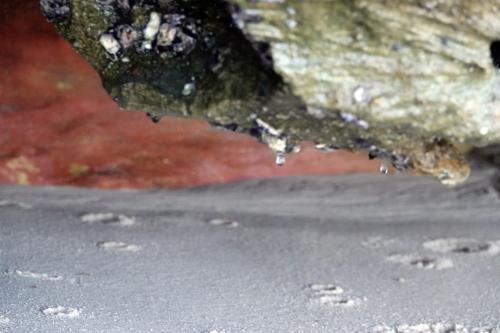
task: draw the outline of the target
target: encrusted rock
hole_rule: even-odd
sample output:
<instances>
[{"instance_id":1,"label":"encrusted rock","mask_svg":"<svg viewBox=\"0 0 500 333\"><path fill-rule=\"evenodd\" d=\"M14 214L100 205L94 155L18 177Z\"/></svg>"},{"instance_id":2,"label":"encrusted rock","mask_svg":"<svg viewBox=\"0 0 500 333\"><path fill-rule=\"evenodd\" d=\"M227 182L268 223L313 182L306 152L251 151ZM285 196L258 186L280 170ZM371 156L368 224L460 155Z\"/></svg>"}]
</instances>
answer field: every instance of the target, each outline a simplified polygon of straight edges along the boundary
<instances>
[{"instance_id":1,"label":"encrusted rock","mask_svg":"<svg viewBox=\"0 0 500 333\"><path fill-rule=\"evenodd\" d=\"M500 38L500 3L496 0L477 1L459 0L345 0L329 1L298 0L264 1L235 0L228 2L220 0L206 1L156 0L138 1L40 0L42 10L62 34L96 69L102 78L104 86L122 108L145 110L155 120L166 114L203 118L222 127L255 134L278 154L279 160L302 140L314 141L321 149L332 147L367 150L371 156L386 159L401 171L410 169L436 177L445 184L454 185L464 181L470 172L462 154L469 148L500 142L500 76L497 68L500 63L500 47L495 38Z\"/></svg>"},{"instance_id":2,"label":"encrusted rock","mask_svg":"<svg viewBox=\"0 0 500 333\"><path fill-rule=\"evenodd\" d=\"M40 0L40 5L43 12L49 21L54 22L61 20L68 19L70 16L70 12L71 12L69 4L69 0Z\"/></svg>"}]
</instances>

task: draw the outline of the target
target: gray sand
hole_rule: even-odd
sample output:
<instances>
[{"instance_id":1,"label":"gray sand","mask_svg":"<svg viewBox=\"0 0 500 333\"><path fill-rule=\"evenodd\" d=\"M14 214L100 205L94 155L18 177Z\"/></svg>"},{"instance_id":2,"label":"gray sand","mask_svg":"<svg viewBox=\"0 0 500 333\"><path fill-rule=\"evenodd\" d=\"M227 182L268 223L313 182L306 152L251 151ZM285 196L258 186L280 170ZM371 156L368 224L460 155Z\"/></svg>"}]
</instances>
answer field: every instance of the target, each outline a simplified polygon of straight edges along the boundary
<instances>
[{"instance_id":1,"label":"gray sand","mask_svg":"<svg viewBox=\"0 0 500 333\"><path fill-rule=\"evenodd\" d=\"M359 176L288 178L240 183L177 191L110 191L47 187L0 187L0 332L226 332L331 332L404 333L500 332L500 200L497 192L489 185L488 171L459 188L449 190L431 180L396 176Z\"/></svg>"}]
</instances>

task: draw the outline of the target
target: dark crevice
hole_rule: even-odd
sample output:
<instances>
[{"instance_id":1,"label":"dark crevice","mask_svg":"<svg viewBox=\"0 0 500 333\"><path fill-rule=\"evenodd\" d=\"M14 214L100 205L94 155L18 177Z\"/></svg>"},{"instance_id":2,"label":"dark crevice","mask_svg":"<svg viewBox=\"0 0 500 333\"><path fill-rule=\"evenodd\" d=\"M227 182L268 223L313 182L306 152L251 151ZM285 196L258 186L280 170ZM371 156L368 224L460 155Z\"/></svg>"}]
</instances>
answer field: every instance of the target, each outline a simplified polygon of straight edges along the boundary
<instances>
[{"instance_id":1,"label":"dark crevice","mask_svg":"<svg viewBox=\"0 0 500 333\"><path fill-rule=\"evenodd\" d=\"M490 54L492 61L493 65L497 68L500 69L500 40L495 40L497 41L493 41L490 46Z\"/></svg>"}]
</instances>

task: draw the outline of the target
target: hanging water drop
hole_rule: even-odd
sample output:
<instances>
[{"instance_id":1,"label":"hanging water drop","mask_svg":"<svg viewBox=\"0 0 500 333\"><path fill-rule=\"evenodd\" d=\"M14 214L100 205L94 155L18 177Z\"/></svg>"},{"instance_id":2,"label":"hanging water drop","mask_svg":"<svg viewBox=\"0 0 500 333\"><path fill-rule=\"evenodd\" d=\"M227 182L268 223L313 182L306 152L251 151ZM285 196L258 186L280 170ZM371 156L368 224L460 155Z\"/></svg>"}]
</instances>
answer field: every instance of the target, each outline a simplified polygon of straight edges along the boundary
<instances>
[{"instance_id":1,"label":"hanging water drop","mask_svg":"<svg viewBox=\"0 0 500 333\"><path fill-rule=\"evenodd\" d=\"M353 99L355 103L360 104L365 104L370 102L371 101L371 97L369 93L368 89L362 86L358 86L353 92Z\"/></svg>"},{"instance_id":2,"label":"hanging water drop","mask_svg":"<svg viewBox=\"0 0 500 333\"><path fill-rule=\"evenodd\" d=\"M389 173L389 168L386 164L382 163L380 166L380 173L386 175Z\"/></svg>"},{"instance_id":3,"label":"hanging water drop","mask_svg":"<svg viewBox=\"0 0 500 333\"><path fill-rule=\"evenodd\" d=\"M276 165L281 167L282 165L283 167L286 161L285 155L281 153L278 153L276 156Z\"/></svg>"},{"instance_id":4,"label":"hanging water drop","mask_svg":"<svg viewBox=\"0 0 500 333\"><path fill-rule=\"evenodd\" d=\"M184 96L188 96L195 92L196 88L196 85L193 83L188 83L184 85L182 93Z\"/></svg>"}]
</instances>

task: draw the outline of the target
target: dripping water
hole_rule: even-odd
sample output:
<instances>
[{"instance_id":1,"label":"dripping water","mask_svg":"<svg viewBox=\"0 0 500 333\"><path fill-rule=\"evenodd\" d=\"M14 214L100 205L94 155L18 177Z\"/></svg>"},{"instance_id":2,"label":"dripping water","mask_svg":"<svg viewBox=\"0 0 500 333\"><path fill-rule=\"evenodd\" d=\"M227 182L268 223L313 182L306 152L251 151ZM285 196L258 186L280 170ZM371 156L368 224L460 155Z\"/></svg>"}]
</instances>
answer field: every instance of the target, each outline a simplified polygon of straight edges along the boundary
<instances>
[{"instance_id":1,"label":"dripping water","mask_svg":"<svg viewBox=\"0 0 500 333\"><path fill-rule=\"evenodd\" d=\"M279 153L277 154L276 155L276 160L275 162L277 166L281 166L280 167L285 165L286 159L284 154L280 153Z\"/></svg>"}]
</instances>

